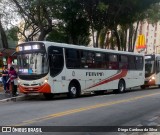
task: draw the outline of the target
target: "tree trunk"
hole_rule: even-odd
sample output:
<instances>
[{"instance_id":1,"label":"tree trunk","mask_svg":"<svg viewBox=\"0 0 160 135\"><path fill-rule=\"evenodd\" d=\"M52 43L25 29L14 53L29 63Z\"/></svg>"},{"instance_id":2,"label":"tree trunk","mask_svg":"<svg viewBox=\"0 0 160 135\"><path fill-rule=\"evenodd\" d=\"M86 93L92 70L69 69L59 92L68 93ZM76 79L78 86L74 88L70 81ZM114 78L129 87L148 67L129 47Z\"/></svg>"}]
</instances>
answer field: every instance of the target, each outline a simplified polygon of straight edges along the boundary
<instances>
[{"instance_id":1,"label":"tree trunk","mask_svg":"<svg viewBox=\"0 0 160 135\"><path fill-rule=\"evenodd\" d=\"M44 41L44 40L46 36L49 32L47 33L48 32L44 30L42 31L41 32L38 38L38 41Z\"/></svg>"},{"instance_id":2,"label":"tree trunk","mask_svg":"<svg viewBox=\"0 0 160 135\"><path fill-rule=\"evenodd\" d=\"M129 45L128 44L129 48L128 46L128 52L132 52L132 41L133 29L131 25L130 24L129 31L128 41Z\"/></svg>"},{"instance_id":3,"label":"tree trunk","mask_svg":"<svg viewBox=\"0 0 160 135\"><path fill-rule=\"evenodd\" d=\"M114 32L115 38L116 36L118 50L122 49L121 48L120 46L121 46L119 35L116 28L115 30L114 28Z\"/></svg>"},{"instance_id":4,"label":"tree trunk","mask_svg":"<svg viewBox=\"0 0 160 135\"><path fill-rule=\"evenodd\" d=\"M0 31L2 43L3 48L6 48L7 50L8 46L8 42L6 34L2 25L1 20L0 21Z\"/></svg>"},{"instance_id":5,"label":"tree trunk","mask_svg":"<svg viewBox=\"0 0 160 135\"><path fill-rule=\"evenodd\" d=\"M136 41L137 36L137 32L139 25L140 20L139 22L138 20L135 31L133 37L134 35L133 40L133 46L132 44L133 48L132 52L134 52Z\"/></svg>"},{"instance_id":6,"label":"tree trunk","mask_svg":"<svg viewBox=\"0 0 160 135\"><path fill-rule=\"evenodd\" d=\"M100 31L97 31L96 39L96 43L95 47L98 48L99 46L99 39Z\"/></svg>"},{"instance_id":7,"label":"tree trunk","mask_svg":"<svg viewBox=\"0 0 160 135\"><path fill-rule=\"evenodd\" d=\"M93 47L95 47L95 41L94 32L94 28L93 27L91 28L92 32L92 37L93 43Z\"/></svg>"},{"instance_id":8,"label":"tree trunk","mask_svg":"<svg viewBox=\"0 0 160 135\"><path fill-rule=\"evenodd\" d=\"M105 50L106 48L109 49L109 36L110 32L108 31L106 34L107 38L106 36L105 46Z\"/></svg>"},{"instance_id":9,"label":"tree trunk","mask_svg":"<svg viewBox=\"0 0 160 135\"><path fill-rule=\"evenodd\" d=\"M107 36L106 38L107 34L107 28L105 28L101 30L99 38L100 39L100 43L98 44L100 44L100 48L106 48L105 44L106 46L106 43L105 43Z\"/></svg>"},{"instance_id":10,"label":"tree trunk","mask_svg":"<svg viewBox=\"0 0 160 135\"><path fill-rule=\"evenodd\" d=\"M124 51L126 51L127 47L127 27L124 31Z\"/></svg>"},{"instance_id":11,"label":"tree trunk","mask_svg":"<svg viewBox=\"0 0 160 135\"><path fill-rule=\"evenodd\" d=\"M126 51L127 43L127 27L123 27L122 32L121 38L121 42L122 50L125 51Z\"/></svg>"}]
</instances>

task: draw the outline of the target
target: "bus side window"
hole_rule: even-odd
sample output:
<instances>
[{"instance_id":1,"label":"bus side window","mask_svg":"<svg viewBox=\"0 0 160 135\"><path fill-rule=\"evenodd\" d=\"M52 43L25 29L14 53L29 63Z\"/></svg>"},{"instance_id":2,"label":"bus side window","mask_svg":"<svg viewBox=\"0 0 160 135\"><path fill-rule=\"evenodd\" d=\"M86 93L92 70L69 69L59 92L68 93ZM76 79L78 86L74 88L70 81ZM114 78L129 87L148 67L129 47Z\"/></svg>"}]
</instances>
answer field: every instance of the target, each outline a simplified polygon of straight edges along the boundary
<instances>
[{"instance_id":1,"label":"bus side window","mask_svg":"<svg viewBox=\"0 0 160 135\"><path fill-rule=\"evenodd\" d=\"M143 57L139 56L136 56L136 69L139 70L143 70Z\"/></svg>"},{"instance_id":2,"label":"bus side window","mask_svg":"<svg viewBox=\"0 0 160 135\"><path fill-rule=\"evenodd\" d=\"M120 69L128 69L128 57L124 55L120 55L120 59L119 66Z\"/></svg>"},{"instance_id":3,"label":"bus side window","mask_svg":"<svg viewBox=\"0 0 160 135\"><path fill-rule=\"evenodd\" d=\"M81 68L88 68L88 65L86 64L87 56L87 51L85 51L81 50L80 54L81 52L81 59L80 57L81 63Z\"/></svg>"},{"instance_id":4,"label":"bus side window","mask_svg":"<svg viewBox=\"0 0 160 135\"><path fill-rule=\"evenodd\" d=\"M130 70L135 70L136 69L135 60L135 56L129 56L129 59L128 62L129 60L128 67Z\"/></svg>"},{"instance_id":5,"label":"bus side window","mask_svg":"<svg viewBox=\"0 0 160 135\"><path fill-rule=\"evenodd\" d=\"M64 64L63 53L63 48L51 46L48 48L49 58L49 63L50 71L50 75L53 77L59 74L63 69Z\"/></svg>"},{"instance_id":6,"label":"bus side window","mask_svg":"<svg viewBox=\"0 0 160 135\"><path fill-rule=\"evenodd\" d=\"M79 51L75 49L66 49L65 53L66 51L66 64L67 68L80 68L80 60Z\"/></svg>"},{"instance_id":7,"label":"bus side window","mask_svg":"<svg viewBox=\"0 0 160 135\"><path fill-rule=\"evenodd\" d=\"M157 67L156 70L157 68L157 73L159 73L160 71L160 60L158 60L157 63Z\"/></svg>"},{"instance_id":8,"label":"bus side window","mask_svg":"<svg viewBox=\"0 0 160 135\"><path fill-rule=\"evenodd\" d=\"M119 69L118 58L118 56L114 54L109 54L109 69Z\"/></svg>"},{"instance_id":9,"label":"bus side window","mask_svg":"<svg viewBox=\"0 0 160 135\"><path fill-rule=\"evenodd\" d=\"M105 64L105 69L109 69L109 55L107 53L105 56L105 63L104 66Z\"/></svg>"},{"instance_id":10,"label":"bus side window","mask_svg":"<svg viewBox=\"0 0 160 135\"><path fill-rule=\"evenodd\" d=\"M103 53L98 52L96 53L95 54L95 68L100 69L105 69L106 68L105 63L105 54Z\"/></svg>"},{"instance_id":11,"label":"bus side window","mask_svg":"<svg viewBox=\"0 0 160 135\"><path fill-rule=\"evenodd\" d=\"M87 55L87 61L86 61L88 68L92 68L92 69L96 68L95 63L95 53L90 51L89 51Z\"/></svg>"}]
</instances>

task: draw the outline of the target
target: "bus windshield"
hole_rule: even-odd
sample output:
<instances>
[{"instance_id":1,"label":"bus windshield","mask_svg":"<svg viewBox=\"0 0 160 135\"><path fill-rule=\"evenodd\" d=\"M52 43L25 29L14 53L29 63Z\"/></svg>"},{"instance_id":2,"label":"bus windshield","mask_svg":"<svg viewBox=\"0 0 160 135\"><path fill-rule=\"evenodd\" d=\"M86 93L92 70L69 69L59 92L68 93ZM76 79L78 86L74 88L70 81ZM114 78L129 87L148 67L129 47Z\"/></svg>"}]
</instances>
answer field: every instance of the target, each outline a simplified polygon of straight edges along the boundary
<instances>
[{"instance_id":1,"label":"bus windshield","mask_svg":"<svg viewBox=\"0 0 160 135\"><path fill-rule=\"evenodd\" d=\"M146 60L145 63L145 76L148 77L154 73L154 61L152 60Z\"/></svg>"},{"instance_id":2,"label":"bus windshield","mask_svg":"<svg viewBox=\"0 0 160 135\"><path fill-rule=\"evenodd\" d=\"M21 75L39 75L48 73L48 65L47 54L45 53L30 53L28 54L21 54L17 56L17 61L19 66L18 70L18 74Z\"/></svg>"}]
</instances>

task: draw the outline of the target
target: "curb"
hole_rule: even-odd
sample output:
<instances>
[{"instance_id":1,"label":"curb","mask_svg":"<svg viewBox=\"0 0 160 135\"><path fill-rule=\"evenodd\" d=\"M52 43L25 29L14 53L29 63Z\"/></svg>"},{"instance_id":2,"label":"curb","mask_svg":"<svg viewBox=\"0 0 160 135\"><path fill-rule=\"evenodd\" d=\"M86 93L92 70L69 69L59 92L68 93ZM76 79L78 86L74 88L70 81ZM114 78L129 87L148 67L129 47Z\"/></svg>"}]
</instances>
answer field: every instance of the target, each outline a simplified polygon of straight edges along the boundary
<instances>
[{"instance_id":1,"label":"curb","mask_svg":"<svg viewBox=\"0 0 160 135\"><path fill-rule=\"evenodd\" d=\"M16 101L15 102L19 100L21 100L25 98L25 95L21 95L19 96L7 98L0 100L0 104L1 103L12 101Z\"/></svg>"}]
</instances>

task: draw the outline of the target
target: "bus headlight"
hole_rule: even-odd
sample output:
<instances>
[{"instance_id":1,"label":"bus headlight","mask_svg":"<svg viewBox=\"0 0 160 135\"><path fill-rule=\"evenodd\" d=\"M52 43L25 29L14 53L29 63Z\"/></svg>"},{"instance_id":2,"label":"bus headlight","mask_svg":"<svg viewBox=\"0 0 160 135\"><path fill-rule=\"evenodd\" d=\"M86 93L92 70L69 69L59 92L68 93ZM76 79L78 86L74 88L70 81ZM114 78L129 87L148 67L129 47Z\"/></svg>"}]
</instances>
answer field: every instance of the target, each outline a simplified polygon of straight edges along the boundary
<instances>
[{"instance_id":1,"label":"bus headlight","mask_svg":"<svg viewBox=\"0 0 160 135\"><path fill-rule=\"evenodd\" d=\"M48 81L48 79L46 79L45 78L44 83L47 83Z\"/></svg>"},{"instance_id":2,"label":"bus headlight","mask_svg":"<svg viewBox=\"0 0 160 135\"><path fill-rule=\"evenodd\" d=\"M155 79L155 77L153 75L149 80L149 82L156 80Z\"/></svg>"},{"instance_id":3,"label":"bus headlight","mask_svg":"<svg viewBox=\"0 0 160 135\"><path fill-rule=\"evenodd\" d=\"M153 80L155 80L155 77L153 76L150 78Z\"/></svg>"}]
</instances>

